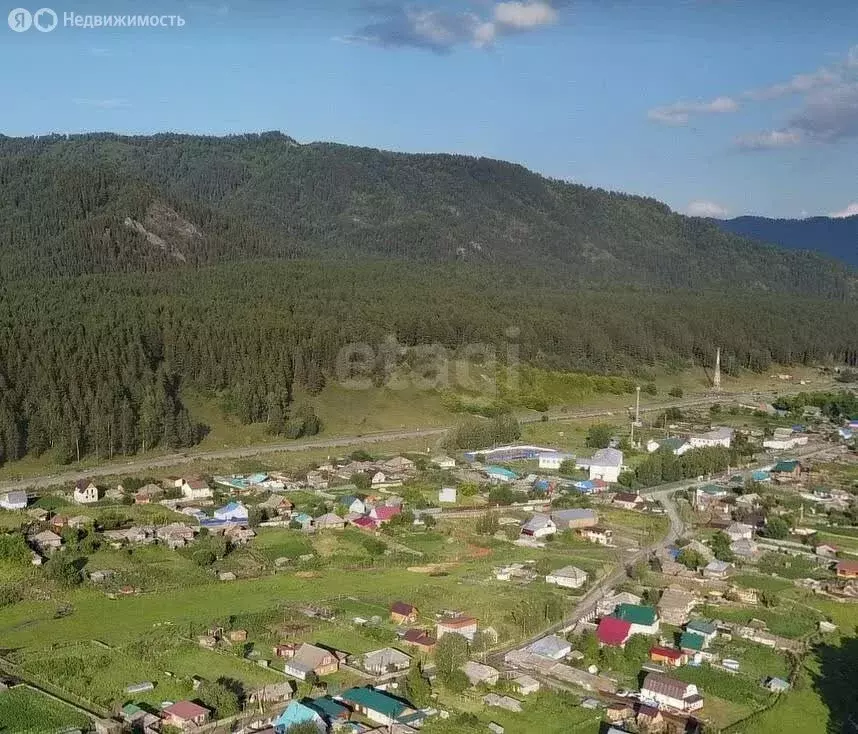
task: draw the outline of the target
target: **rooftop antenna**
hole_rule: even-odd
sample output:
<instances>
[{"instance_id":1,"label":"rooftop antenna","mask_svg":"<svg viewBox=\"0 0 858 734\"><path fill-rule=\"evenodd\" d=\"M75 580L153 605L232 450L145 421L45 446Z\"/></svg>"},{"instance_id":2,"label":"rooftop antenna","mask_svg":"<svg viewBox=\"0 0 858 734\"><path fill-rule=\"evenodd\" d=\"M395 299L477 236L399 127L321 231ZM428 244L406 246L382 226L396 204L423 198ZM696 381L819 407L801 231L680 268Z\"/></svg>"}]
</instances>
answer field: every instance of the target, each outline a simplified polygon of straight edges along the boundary
<instances>
[{"instance_id":1,"label":"rooftop antenna","mask_svg":"<svg viewBox=\"0 0 858 734\"><path fill-rule=\"evenodd\" d=\"M721 351L720 347L717 347L716 352L716 360L714 373L713 378L713 387L716 392L720 392L721 386L721 372L720 368L721 358Z\"/></svg>"}]
</instances>

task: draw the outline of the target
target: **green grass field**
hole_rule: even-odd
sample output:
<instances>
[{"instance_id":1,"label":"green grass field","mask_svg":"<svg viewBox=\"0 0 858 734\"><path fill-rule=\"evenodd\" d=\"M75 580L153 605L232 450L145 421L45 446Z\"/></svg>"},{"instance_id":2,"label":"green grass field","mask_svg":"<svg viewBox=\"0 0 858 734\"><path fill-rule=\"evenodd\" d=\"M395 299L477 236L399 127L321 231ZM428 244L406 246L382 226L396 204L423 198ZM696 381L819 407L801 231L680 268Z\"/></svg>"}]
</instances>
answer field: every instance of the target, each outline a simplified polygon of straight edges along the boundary
<instances>
[{"instance_id":1,"label":"green grass field","mask_svg":"<svg viewBox=\"0 0 858 734\"><path fill-rule=\"evenodd\" d=\"M5 734L49 734L69 728L85 728L91 723L90 719L77 711L35 690L25 686L21 686L0 692L0 730Z\"/></svg>"}]
</instances>

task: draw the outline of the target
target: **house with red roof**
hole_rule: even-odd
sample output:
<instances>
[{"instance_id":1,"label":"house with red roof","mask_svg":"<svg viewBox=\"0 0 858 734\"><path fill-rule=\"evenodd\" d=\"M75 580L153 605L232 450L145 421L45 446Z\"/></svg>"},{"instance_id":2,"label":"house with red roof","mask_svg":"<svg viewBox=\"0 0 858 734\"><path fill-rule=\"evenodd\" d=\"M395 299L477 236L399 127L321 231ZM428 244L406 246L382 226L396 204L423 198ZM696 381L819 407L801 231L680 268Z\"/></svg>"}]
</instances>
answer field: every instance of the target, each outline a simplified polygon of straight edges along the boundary
<instances>
[{"instance_id":1,"label":"house with red roof","mask_svg":"<svg viewBox=\"0 0 858 734\"><path fill-rule=\"evenodd\" d=\"M595 632L600 645L619 647L623 647L631 635L632 625L630 622L613 616L602 617Z\"/></svg>"},{"instance_id":2,"label":"house with red roof","mask_svg":"<svg viewBox=\"0 0 858 734\"><path fill-rule=\"evenodd\" d=\"M202 706L191 701L180 701L162 709L163 724L175 727L183 731L190 731L208 722L211 714L210 710Z\"/></svg>"},{"instance_id":3,"label":"house with red roof","mask_svg":"<svg viewBox=\"0 0 858 734\"><path fill-rule=\"evenodd\" d=\"M378 523L372 518L368 516L361 516L350 520L351 524L356 527L363 530L376 530L378 527Z\"/></svg>"},{"instance_id":4,"label":"house with red roof","mask_svg":"<svg viewBox=\"0 0 858 734\"><path fill-rule=\"evenodd\" d=\"M837 578L842 579L858 579L858 561L844 560L838 563L835 568Z\"/></svg>"},{"instance_id":5,"label":"house with red roof","mask_svg":"<svg viewBox=\"0 0 858 734\"><path fill-rule=\"evenodd\" d=\"M380 524L388 522L401 513L401 507L395 506L381 505L373 508L368 516Z\"/></svg>"}]
</instances>

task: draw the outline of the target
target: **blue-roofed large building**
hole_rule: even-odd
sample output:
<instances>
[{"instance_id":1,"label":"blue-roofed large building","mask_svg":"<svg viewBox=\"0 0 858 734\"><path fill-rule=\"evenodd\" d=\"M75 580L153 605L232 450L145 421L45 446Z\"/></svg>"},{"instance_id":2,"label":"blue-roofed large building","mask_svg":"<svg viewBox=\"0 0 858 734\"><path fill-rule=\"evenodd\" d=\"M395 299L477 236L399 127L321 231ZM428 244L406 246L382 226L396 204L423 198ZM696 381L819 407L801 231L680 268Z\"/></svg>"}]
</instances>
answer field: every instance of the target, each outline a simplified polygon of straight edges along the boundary
<instances>
[{"instance_id":1,"label":"blue-roofed large building","mask_svg":"<svg viewBox=\"0 0 858 734\"><path fill-rule=\"evenodd\" d=\"M290 727L301 724L311 723L316 726L320 734L326 734L328 727L327 723L319 711L304 703L297 701L292 701L287 707L275 720L273 724L275 734L286 734Z\"/></svg>"}]
</instances>

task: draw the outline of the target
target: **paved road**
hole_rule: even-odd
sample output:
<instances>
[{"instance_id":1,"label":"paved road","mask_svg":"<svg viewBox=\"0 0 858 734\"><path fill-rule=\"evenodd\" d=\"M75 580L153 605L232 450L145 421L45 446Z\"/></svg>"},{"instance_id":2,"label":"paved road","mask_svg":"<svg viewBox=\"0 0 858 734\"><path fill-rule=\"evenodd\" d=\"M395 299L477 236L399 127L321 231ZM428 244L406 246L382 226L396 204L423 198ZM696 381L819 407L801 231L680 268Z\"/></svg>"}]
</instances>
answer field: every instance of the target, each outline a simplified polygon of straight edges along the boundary
<instances>
[{"instance_id":1,"label":"paved road","mask_svg":"<svg viewBox=\"0 0 858 734\"><path fill-rule=\"evenodd\" d=\"M115 461L82 470L71 470L54 474L37 476L0 482L0 491L39 489L61 484L69 484L78 480L108 476L138 474L149 470L178 466L200 461L247 458L272 453L304 451L310 449L339 448L402 440L436 437L442 435L453 426L382 432L342 437L266 444L247 447L205 451L192 451L148 458L132 459L124 463ZM736 402L755 399L759 395L788 394L814 388L805 386L800 389L790 388L778 392L714 393L697 395L689 399L641 405L641 413L663 410L673 407L684 408L720 402ZM520 423L534 423L546 420L556 422L620 415L625 418L626 412L623 407L610 410L587 410L549 413L544 419L542 415L521 417Z\"/></svg>"}]
</instances>

